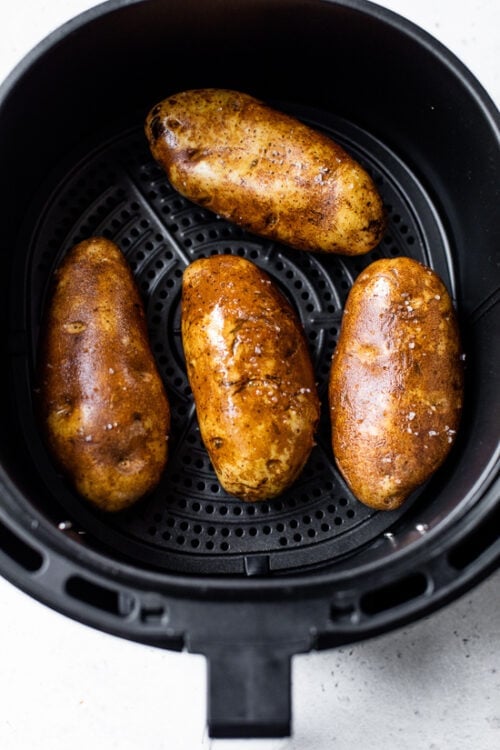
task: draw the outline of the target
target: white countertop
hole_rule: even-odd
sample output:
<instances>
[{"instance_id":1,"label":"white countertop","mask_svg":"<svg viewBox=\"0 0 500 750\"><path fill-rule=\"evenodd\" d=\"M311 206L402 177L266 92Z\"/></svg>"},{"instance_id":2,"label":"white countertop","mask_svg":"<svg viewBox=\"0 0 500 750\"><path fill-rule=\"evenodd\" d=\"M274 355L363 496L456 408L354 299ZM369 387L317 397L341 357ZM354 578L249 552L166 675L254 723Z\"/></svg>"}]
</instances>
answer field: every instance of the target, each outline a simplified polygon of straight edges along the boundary
<instances>
[{"instance_id":1,"label":"white countertop","mask_svg":"<svg viewBox=\"0 0 500 750\"><path fill-rule=\"evenodd\" d=\"M102 750L307 750L401 750L500 750L500 571L447 608L407 628L352 646L296 657L293 662L293 738L280 740L210 741L206 735L206 670L204 657L167 652L115 638L69 620L33 600L0 578L0 750ZM379 3L406 16L434 35L461 58L499 105L500 101L500 4L495 0L460 3L453 0L389 0ZM0 81L32 46L65 20L96 4L90 0L19 0L0 4Z\"/></svg>"}]
</instances>

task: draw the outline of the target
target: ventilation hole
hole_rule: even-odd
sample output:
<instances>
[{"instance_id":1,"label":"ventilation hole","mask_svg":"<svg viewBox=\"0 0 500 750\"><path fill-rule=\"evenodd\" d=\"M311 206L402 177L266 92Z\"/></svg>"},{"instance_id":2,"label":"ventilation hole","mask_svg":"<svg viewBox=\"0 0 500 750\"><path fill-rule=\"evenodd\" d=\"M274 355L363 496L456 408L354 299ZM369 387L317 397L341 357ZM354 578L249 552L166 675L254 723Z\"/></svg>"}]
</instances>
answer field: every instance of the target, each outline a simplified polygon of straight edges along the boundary
<instances>
[{"instance_id":1,"label":"ventilation hole","mask_svg":"<svg viewBox=\"0 0 500 750\"><path fill-rule=\"evenodd\" d=\"M156 624L164 622L166 620L168 612L164 605L159 604L157 605L149 604L141 607L140 612L140 619L142 623L149 624Z\"/></svg>"},{"instance_id":2,"label":"ventilation hole","mask_svg":"<svg viewBox=\"0 0 500 750\"><path fill-rule=\"evenodd\" d=\"M346 604L332 604L330 608L330 620L335 621L342 619L349 618L355 613L356 609L353 604L345 603Z\"/></svg>"},{"instance_id":3,"label":"ventilation hole","mask_svg":"<svg viewBox=\"0 0 500 750\"><path fill-rule=\"evenodd\" d=\"M39 570L42 566L44 559L42 555L30 545L29 545L0 522L0 548L10 558L27 571L32 572Z\"/></svg>"},{"instance_id":4,"label":"ventilation hole","mask_svg":"<svg viewBox=\"0 0 500 750\"><path fill-rule=\"evenodd\" d=\"M280 545L282 546L286 546L288 543L288 541L286 537L280 537L279 542Z\"/></svg>"},{"instance_id":5,"label":"ventilation hole","mask_svg":"<svg viewBox=\"0 0 500 750\"><path fill-rule=\"evenodd\" d=\"M123 617L129 615L133 608L133 598L114 589L101 585L81 576L74 575L67 579L65 587L66 593L74 599L92 607L105 611L111 614Z\"/></svg>"},{"instance_id":6,"label":"ventilation hole","mask_svg":"<svg viewBox=\"0 0 500 750\"><path fill-rule=\"evenodd\" d=\"M342 523L342 518L338 516L334 518L334 523L336 526L340 526Z\"/></svg>"},{"instance_id":7,"label":"ventilation hole","mask_svg":"<svg viewBox=\"0 0 500 750\"><path fill-rule=\"evenodd\" d=\"M179 535L176 539L176 543L181 546L184 545L185 541L185 537L183 535Z\"/></svg>"},{"instance_id":8,"label":"ventilation hole","mask_svg":"<svg viewBox=\"0 0 500 750\"><path fill-rule=\"evenodd\" d=\"M225 551L229 550L229 544L226 542L222 542L220 545L220 549L223 551Z\"/></svg>"},{"instance_id":9,"label":"ventilation hole","mask_svg":"<svg viewBox=\"0 0 500 750\"><path fill-rule=\"evenodd\" d=\"M457 570L463 570L476 560L494 544L498 542L498 530L500 527L500 505L496 510L484 519L478 527L450 550L448 554L448 561L451 566Z\"/></svg>"},{"instance_id":10,"label":"ventilation hole","mask_svg":"<svg viewBox=\"0 0 500 750\"><path fill-rule=\"evenodd\" d=\"M361 609L367 614L377 614L386 610L394 608L422 595L426 592L428 585L426 576L422 573L414 573L388 585L374 589L364 594L360 599Z\"/></svg>"}]
</instances>

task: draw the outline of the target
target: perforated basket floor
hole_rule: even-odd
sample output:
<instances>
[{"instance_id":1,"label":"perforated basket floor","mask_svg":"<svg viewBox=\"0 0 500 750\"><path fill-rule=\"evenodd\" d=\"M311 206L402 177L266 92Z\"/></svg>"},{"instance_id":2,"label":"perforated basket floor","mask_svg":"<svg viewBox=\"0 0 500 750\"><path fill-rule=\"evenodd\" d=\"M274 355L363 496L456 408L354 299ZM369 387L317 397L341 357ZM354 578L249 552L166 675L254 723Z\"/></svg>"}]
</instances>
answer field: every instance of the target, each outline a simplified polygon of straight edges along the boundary
<instances>
[{"instance_id":1,"label":"perforated basket floor","mask_svg":"<svg viewBox=\"0 0 500 750\"><path fill-rule=\"evenodd\" d=\"M262 574L295 570L336 560L386 532L411 505L422 500L423 488L399 511L379 514L354 500L336 469L331 452L327 392L328 373L347 293L360 270L376 258L408 254L435 268L454 295L454 285L445 234L429 198L416 179L385 146L351 123L315 112L291 109L297 116L330 134L367 168L377 183L391 220L381 246L363 258L347 258L295 251L249 234L184 199L171 188L163 172L152 159L139 121L72 159L61 169L49 195L42 195L28 243L29 251L18 269L14 283L15 317L25 321L27 346L25 374L17 378L17 398L24 417L24 433L36 467L49 495L59 502L61 533L78 531L137 563L177 571L207 574ZM54 467L43 446L31 408L31 399L39 322L51 275L65 252L74 244L94 234L107 236L119 245L132 267L146 305L152 347L170 399L172 414L169 464L157 491L128 511L112 516L101 514L75 495ZM266 270L285 293L298 312L309 341L322 403L322 416L316 446L299 480L278 499L249 505L227 495L219 485L201 441L185 368L180 333L180 293L183 270L194 259L216 253L242 254Z\"/></svg>"}]
</instances>

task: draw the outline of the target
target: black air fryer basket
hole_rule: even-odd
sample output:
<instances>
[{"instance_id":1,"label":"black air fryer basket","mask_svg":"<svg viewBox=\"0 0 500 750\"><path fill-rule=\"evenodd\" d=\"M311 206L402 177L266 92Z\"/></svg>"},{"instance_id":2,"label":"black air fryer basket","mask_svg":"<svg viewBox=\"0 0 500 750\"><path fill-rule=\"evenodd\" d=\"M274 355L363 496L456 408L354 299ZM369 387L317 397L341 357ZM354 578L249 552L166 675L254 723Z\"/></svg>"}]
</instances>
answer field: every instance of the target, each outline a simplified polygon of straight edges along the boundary
<instances>
[{"instance_id":1,"label":"black air fryer basket","mask_svg":"<svg viewBox=\"0 0 500 750\"><path fill-rule=\"evenodd\" d=\"M211 736L278 736L290 733L290 663L292 655L366 638L421 617L458 596L497 567L500 551L500 511L498 477L499 374L499 301L500 185L499 112L464 66L430 36L398 16L363 0L242 0L231 4L218 0L112 0L74 19L51 35L16 68L0 90L1 284L2 410L0 480L0 569L4 576L41 601L82 622L139 642L205 654L209 664L208 721ZM32 399L40 319L51 275L64 254L74 243L97 233L117 241L132 266L146 303L151 343L172 404L171 457L156 493L120 515L103 515L76 496L48 458L34 418ZM396 512L377 513L354 500L333 463L328 420L327 380L346 296L357 274L375 258L409 255L435 268L456 302L466 357L466 401L457 441L443 467ZM294 251L251 235L177 195L150 155L143 131L144 115L155 102L179 90L200 87L226 87L251 93L325 131L352 153L373 176L387 207L390 225L379 247L365 257L349 258ZM281 498L248 505L223 493L200 440L180 342L179 306L182 271L192 260L215 253L232 253L251 259L273 277L297 310L307 334L318 378L323 414L317 444L301 477Z\"/></svg>"}]
</instances>

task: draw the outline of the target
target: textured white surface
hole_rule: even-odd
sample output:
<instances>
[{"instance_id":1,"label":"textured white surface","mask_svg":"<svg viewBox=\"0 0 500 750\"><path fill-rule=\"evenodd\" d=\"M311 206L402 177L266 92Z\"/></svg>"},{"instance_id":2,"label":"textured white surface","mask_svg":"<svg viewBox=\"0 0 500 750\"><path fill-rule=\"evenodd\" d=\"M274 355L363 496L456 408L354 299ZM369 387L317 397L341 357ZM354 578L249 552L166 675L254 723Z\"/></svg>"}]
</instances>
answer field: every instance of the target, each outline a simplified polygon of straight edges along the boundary
<instances>
[{"instance_id":1,"label":"textured white surface","mask_svg":"<svg viewBox=\"0 0 500 750\"><path fill-rule=\"evenodd\" d=\"M500 571L471 592L443 610L405 629L356 645L295 658L293 665L294 737L277 741L209 741L205 732L205 663L202 657L166 652L124 641L73 622L29 598L0 578L0 750L83 750L91 746L97 750L279 750L379 750L500 750ZM462 59L499 105L500 101L500 4L495 0L460 3L450 0L387 0L381 4L406 16L434 35ZM4 78L18 60L50 31L79 12L96 4L89 0L22 0L0 3L0 80Z\"/></svg>"}]
</instances>

